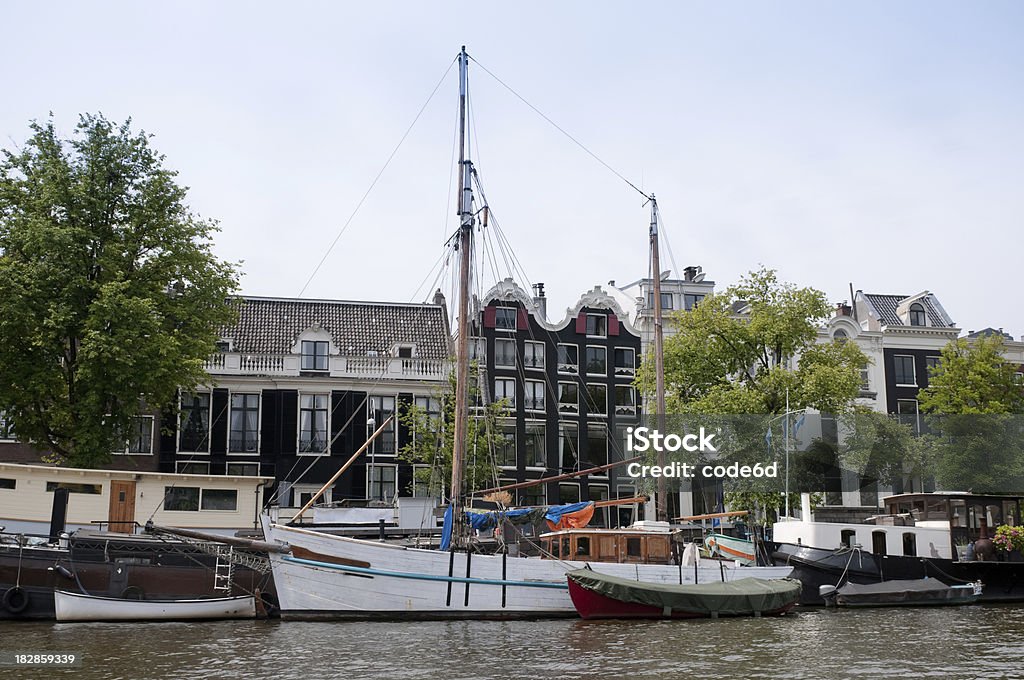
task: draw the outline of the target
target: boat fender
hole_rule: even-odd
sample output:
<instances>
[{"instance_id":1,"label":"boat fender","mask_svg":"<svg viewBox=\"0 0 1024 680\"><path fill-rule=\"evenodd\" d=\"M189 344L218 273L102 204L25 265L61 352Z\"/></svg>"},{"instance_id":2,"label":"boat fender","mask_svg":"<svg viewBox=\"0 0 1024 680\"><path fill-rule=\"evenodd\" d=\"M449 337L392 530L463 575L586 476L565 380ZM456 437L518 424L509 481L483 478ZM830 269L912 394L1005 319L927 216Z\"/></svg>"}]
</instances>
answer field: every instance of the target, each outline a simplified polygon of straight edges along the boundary
<instances>
[{"instance_id":1,"label":"boat fender","mask_svg":"<svg viewBox=\"0 0 1024 680\"><path fill-rule=\"evenodd\" d=\"M29 595L24 589L18 586L14 586L6 591L3 596L2 601L3 607L13 614L20 614L26 609L29 603Z\"/></svg>"},{"instance_id":2,"label":"boat fender","mask_svg":"<svg viewBox=\"0 0 1024 680\"><path fill-rule=\"evenodd\" d=\"M121 599L141 600L145 598L144 590L138 586L133 585L125 588L120 595Z\"/></svg>"}]
</instances>

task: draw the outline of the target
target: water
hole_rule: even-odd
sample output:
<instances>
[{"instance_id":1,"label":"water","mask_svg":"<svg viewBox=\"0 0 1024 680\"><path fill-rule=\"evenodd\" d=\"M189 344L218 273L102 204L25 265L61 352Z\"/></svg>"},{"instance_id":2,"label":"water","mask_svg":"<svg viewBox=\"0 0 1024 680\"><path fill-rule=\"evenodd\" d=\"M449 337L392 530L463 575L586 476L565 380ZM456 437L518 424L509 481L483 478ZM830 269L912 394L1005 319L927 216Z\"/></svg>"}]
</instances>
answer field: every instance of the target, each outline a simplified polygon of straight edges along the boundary
<instances>
[{"instance_id":1,"label":"water","mask_svg":"<svg viewBox=\"0 0 1024 680\"><path fill-rule=\"evenodd\" d=\"M935 609L810 610L780 618L626 622L570 620L495 622L377 622L342 623L259 621L123 624L0 623L0 650L83 653L82 667L71 669L0 669L5 677L31 679L72 675L76 678L242 678L261 679L304 678L474 679L579 678L828 678L1024 678L1024 607L1004 604Z\"/></svg>"}]
</instances>

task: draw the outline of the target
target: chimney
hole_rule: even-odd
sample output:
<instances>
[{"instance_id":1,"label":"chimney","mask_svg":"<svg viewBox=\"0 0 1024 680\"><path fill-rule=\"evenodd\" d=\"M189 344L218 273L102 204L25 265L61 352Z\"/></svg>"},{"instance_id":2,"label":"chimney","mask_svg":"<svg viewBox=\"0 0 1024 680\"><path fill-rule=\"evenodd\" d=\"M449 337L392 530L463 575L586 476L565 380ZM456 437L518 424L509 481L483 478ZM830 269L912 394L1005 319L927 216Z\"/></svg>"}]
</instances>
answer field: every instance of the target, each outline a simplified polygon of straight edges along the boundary
<instances>
[{"instance_id":1,"label":"chimney","mask_svg":"<svg viewBox=\"0 0 1024 680\"><path fill-rule=\"evenodd\" d=\"M538 312L540 318L546 321L546 300L544 288L545 284L543 283L536 283L532 285L533 291L533 303Z\"/></svg>"},{"instance_id":2,"label":"chimney","mask_svg":"<svg viewBox=\"0 0 1024 680\"><path fill-rule=\"evenodd\" d=\"M848 317L852 315L852 308L845 300L836 304L836 316L844 316Z\"/></svg>"},{"instance_id":3,"label":"chimney","mask_svg":"<svg viewBox=\"0 0 1024 680\"><path fill-rule=\"evenodd\" d=\"M446 306L446 299L440 288L438 288L435 293L433 297L433 304L442 307Z\"/></svg>"},{"instance_id":4,"label":"chimney","mask_svg":"<svg viewBox=\"0 0 1024 680\"><path fill-rule=\"evenodd\" d=\"M700 267L696 266L689 266L684 268L684 281L693 282L696 276L700 269Z\"/></svg>"}]
</instances>

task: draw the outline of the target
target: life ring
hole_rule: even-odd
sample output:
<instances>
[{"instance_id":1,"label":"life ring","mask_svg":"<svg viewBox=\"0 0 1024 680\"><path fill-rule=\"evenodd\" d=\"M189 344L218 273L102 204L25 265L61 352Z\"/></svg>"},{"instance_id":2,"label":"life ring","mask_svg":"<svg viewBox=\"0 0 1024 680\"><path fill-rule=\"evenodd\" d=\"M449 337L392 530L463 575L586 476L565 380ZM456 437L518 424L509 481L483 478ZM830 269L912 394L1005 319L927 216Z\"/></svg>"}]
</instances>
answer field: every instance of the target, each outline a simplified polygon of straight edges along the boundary
<instances>
[{"instance_id":1,"label":"life ring","mask_svg":"<svg viewBox=\"0 0 1024 680\"><path fill-rule=\"evenodd\" d=\"M132 585L125 588L120 595L121 599L132 600L140 600L144 599L145 595L144 591L141 587Z\"/></svg>"},{"instance_id":2,"label":"life ring","mask_svg":"<svg viewBox=\"0 0 1024 680\"><path fill-rule=\"evenodd\" d=\"M29 601L29 594L22 588L18 586L14 586L6 591L3 596L2 601L3 607L13 614L20 614L28 607Z\"/></svg>"}]
</instances>

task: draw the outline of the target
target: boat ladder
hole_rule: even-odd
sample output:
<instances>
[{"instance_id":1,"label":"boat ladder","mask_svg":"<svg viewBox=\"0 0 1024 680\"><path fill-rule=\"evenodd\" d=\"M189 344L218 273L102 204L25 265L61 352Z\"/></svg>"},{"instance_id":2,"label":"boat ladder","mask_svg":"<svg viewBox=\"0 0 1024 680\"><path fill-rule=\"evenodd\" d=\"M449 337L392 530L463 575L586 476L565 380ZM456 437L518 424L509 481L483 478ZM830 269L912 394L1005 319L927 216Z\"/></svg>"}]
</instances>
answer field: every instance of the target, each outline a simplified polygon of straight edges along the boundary
<instances>
[{"instance_id":1,"label":"boat ladder","mask_svg":"<svg viewBox=\"0 0 1024 680\"><path fill-rule=\"evenodd\" d=\"M214 577L214 590L223 591L230 591L232 583L233 569L235 563L233 559L234 555L233 547L227 546L227 550L218 550L216 558Z\"/></svg>"}]
</instances>

